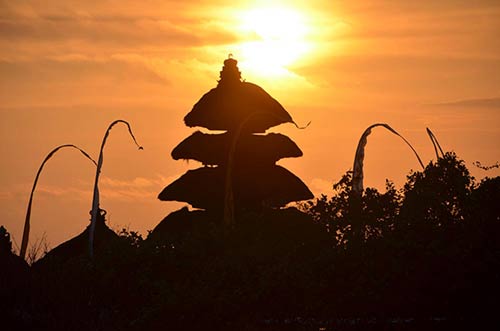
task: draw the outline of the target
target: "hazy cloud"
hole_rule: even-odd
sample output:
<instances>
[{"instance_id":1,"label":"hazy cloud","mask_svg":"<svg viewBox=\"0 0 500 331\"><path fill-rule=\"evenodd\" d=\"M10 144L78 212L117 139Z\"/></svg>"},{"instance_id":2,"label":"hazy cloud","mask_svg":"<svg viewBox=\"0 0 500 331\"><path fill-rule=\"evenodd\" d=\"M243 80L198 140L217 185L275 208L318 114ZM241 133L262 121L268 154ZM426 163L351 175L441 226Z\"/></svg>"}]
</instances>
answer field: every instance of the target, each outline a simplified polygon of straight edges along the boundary
<instances>
[{"instance_id":1,"label":"hazy cloud","mask_svg":"<svg viewBox=\"0 0 500 331\"><path fill-rule=\"evenodd\" d=\"M451 102L439 103L433 104L433 106L452 107L461 108L487 108L500 109L500 97L496 97L494 98L488 98L468 99L455 101Z\"/></svg>"},{"instance_id":2,"label":"hazy cloud","mask_svg":"<svg viewBox=\"0 0 500 331\"><path fill-rule=\"evenodd\" d=\"M51 196L60 197L70 198L74 200L87 200L91 198L91 193L87 190L71 187L72 188L47 185L43 185L37 188L37 197Z\"/></svg>"},{"instance_id":3,"label":"hazy cloud","mask_svg":"<svg viewBox=\"0 0 500 331\"><path fill-rule=\"evenodd\" d=\"M215 44L223 44L235 42L237 38L230 32L213 26L209 29L205 29L199 24L188 27L181 27L169 21L144 18L124 18L104 19L69 17L58 17L57 20L53 18L45 18L10 20L0 20L0 38L8 41L46 43L74 42L76 41L85 42L94 46L103 45L116 48L137 47L148 45L158 47L190 47Z\"/></svg>"},{"instance_id":4,"label":"hazy cloud","mask_svg":"<svg viewBox=\"0 0 500 331\"><path fill-rule=\"evenodd\" d=\"M45 43L59 45L63 43L73 44L78 43L84 43L87 48L105 47L116 49L128 50L139 47L160 48L198 47L203 46L233 43L238 40L234 33L222 24L223 16L219 19L211 17L209 13L201 13L193 10L198 7L188 3L176 6L175 2L151 1L150 7L143 1L139 7L134 2L126 1L102 1L89 6L89 2L78 2L74 4L67 2L56 4L42 4L37 1L28 1L23 3L7 2L0 3L0 42L30 43L33 48Z\"/></svg>"},{"instance_id":5,"label":"hazy cloud","mask_svg":"<svg viewBox=\"0 0 500 331\"><path fill-rule=\"evenodd\" d=\"M101 177L99 185L99 191L102 200L131 201L139 199L147 199L154 201L161 190L180 176L172 176L166 177L159 175L152 178L138 177L128 180L120 180L107 177ZM57 185L42 185L37 188L37 197L51 196L61 198L77 200L90 200L92 196L92 192L87 188L71 187L65 187ZM0 199L7 199L12 197L11 192L0 192Z\"/></svg>"},{"instance_id":6,"label":"hazy cloud","mask_svg":"<svg viewBox=\"0 0 500 331\"><path fill-rule=\"evenodd\" d=\"M157 175L157 176L153 178L137 177L133 179L129 180L120 180L114 179L107 177L102 177L100 180L100 185L110 188L139 188L158 187L162 187L169 184L178 177L174 176L165 177L161 175Z\"/></svg>"}]
</instances>

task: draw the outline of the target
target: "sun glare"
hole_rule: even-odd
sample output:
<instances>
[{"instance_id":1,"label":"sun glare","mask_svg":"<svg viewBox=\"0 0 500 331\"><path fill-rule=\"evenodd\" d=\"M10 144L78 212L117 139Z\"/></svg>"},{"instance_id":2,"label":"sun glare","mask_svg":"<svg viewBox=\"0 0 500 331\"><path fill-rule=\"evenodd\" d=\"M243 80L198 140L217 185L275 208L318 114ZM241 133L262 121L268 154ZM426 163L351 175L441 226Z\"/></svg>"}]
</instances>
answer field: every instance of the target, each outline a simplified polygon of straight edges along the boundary
<instances>
[{"instance_id":1,"label":"sun glare","mask_svg":"<svg viewBox=\"0 0 500 331\"><path fill-rule=\"evenodd\" d=\"M267 76L280 76L289 73L288 67L296 62L311 50L311 45L307 40L309 29L306 21L306 17L300 12L291 8L277 7L259 8L246 11L241 14L241 24L240 29L247 38L245 41L238 45L238 52L241 57L241 68L247 70L254 72L255 74Z\"/></svg>"}]
</instances>

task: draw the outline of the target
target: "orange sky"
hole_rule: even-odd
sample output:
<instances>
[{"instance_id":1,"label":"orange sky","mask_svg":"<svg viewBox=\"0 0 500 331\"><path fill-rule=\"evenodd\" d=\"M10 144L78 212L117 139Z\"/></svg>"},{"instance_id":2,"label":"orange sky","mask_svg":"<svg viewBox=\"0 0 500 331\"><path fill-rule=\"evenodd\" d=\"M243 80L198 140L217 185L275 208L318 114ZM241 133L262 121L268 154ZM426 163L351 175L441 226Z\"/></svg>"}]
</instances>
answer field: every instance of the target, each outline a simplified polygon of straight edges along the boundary
<instances>
[{"instance_id":1,"label":"orange sky","mask_svg":"<svg viewBox=\"0 0 500 331\"><path fill-rule=\"evenodd\" d=\"M426 126L433 130L444 149L457 151L477 178L500 175L498 170L485 172L471 165L476 159L487 165L500 160L500 4L496 1L441 1L434 3L411 1L346 2L328 1L182 1L66 1L0 1L0 126L1 130L0 189L2 221L19 245L29 192L39 164L51 149L63 143L73 143L85 149L96 158L104 131L113 119L129 120L144 151L138 151L120 126L113 129L106 150L101 185L101 207L108 211L109 223L114 228L129 227L143 232L154 227L168 212L184 204L157 201L156 196L164 186L197 164L171 160L170 151L194 130L183 126L183 118L199 98L216 84L223 61L230 52L239 60L243 78L260 85L281 102L299 124L313 123L305 131L286 124L272 130L289 135L303 149L304 157L279 162L304 180L315 194L328 193L332 183L351 167L357 141L365 128L374 122L387 122L412 142L426 164L434 157L432 145L425 133ZM54 246L82 231L88 223L94 173L93 167L76 152L68 150L59 153L47 164L34 199L32 218L32 240L46 233L49 243ZM366 185L382 188L386 177L401 185L411 168L418 169L418 164L404 143L380 129L370 136L365 159ZM301 27L285 38L291 29L278 29L289 24L280 17L274 22L254 24L255 17L263 17L270 6L279 13L291 13L292 23ZM248 45L263 45L257 52L248 52Z\"/></svg>"}]
</instances>

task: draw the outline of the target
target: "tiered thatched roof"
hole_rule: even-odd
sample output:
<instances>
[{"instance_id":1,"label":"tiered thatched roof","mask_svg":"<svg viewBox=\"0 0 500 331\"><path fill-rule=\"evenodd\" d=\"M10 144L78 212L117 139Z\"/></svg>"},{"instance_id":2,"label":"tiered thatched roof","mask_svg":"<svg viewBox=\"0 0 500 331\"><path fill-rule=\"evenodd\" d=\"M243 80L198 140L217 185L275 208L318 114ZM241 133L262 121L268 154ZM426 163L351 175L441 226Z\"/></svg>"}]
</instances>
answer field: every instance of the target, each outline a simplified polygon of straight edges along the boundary
<instances>
[{"instance_id":1,"label":"tiered thatched roof","mask_svg":"<svg viewBox=\"0 0 500 331\"><path fill-rule=\"evenodd\" d=\"M240 164L273 164L283 158L302 156L302 152L296 144L289 138L281 134L272 133L265 135L241 135L237 140L234 159ZM226 164L231 143L235 136L229 133L219 134L207 134L197 131L180 143L172 152L172 157L176 160L182 159L189 160L196 160L206 165L222 165Z\"/></svg>"},{"instance_id":2,"label":"tiered thatched roof","mask_svg":"<svg viewBox=\"0 0 500 331\"><path fill-rule=\"evenodd\" d=\"M252 83L240 81L240 76L237 67L237 61L230 58L225 61L218 86L207 93L196 103L191 111L184 118L185 124L190 127L200 126L212 130L225 130L230 131L237 130L243 123L245 132L262 133L274 126L285 123L293 123L293 119L281 104L260 87Z\"/></svg>"},{"instance_id":3,"label":"tiered thatched roof","mask_svg":"<svg viewBox=\"0 0 500 331\"><path fill-rule=\"evenodd\" d=\"M300 179L287 170L274 164L282 158L302 156L302 152L294 142L284 135L273 133L262 135L254 134L264 132L271 127L288 122L294 123L291 117L282 105L257 85L242 81L236 60L230 58L225 61L218 86L207 93L197 102L185 118L186 125L191 127L198 126L213 130L228 131L221 134L208 134L196 132L179 144L172 152L173 159L193 159L201 162L205 165L214 165L218 167L205 167L189 171L164 189L159 195L159 200L187 202L196 208L219 211L228 206L231 199L235 210L259 210L263 207L281 207L290 202L310 199L314 196Z\"/></svg>"},{"instance_id":4,"label":"tiered thatched roof","mask_svg":"<svg viewBox=\"0 0 500 331\"><path fill-rule=\"evenodd\" d=\"M282 207L290 202L311 199L313 195L304 183L296 176L281 166L265 166L253 168L235 169L233 185L234 199L244 206L254 206L259 208L263 205L270 207ZM224 188L226 169L222 167L204 167L189 171L164 189L159 195L159 199L165 201L180 201L190 203L194 208L209 209L219 209L222 205L224 194Z\"/></svg>"}]
</instances>

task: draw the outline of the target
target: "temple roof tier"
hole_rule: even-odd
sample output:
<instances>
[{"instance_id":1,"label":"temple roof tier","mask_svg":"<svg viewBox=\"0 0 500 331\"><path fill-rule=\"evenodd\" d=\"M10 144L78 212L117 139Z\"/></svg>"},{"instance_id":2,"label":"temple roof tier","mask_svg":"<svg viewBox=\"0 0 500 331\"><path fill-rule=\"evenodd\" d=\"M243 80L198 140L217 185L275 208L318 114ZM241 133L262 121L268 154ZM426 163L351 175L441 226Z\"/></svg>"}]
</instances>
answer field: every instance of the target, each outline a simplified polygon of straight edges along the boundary
<instances>
[{"instance_id":1,"label":"temple roof tier","mask_svg":"<svg viewBox=\"0 0 500 331\"><path fill-rule=\"evenodd\" d=\"M234 175L233 192L235 205L239 208L262 206L275 207L282 207L291 202L312 199L313 195L303 182L289 171L282 167L274 165L242 169L235 169ZM190 203L194 208L207 209L221 209L224 199L226 167L202 167L188 172L169 185L159 194L158 198L163 201L178 201Z\"/></svg>"},{"instance_id":2,"label":"temple roof tier","mask_svg":"<svg viewBox=\"0 0 500 331\"><path fill-rule=\"evenodd\" d=\"M184 120L186 125L190 127L204 127L211 130L237 130L241 127L244 131L256 133L261 133L272 127L285 123L293 123L293 119L281 104L260 87L254 84L247 82L236 82L232 84L221 84L207 93L194 105L192 110L185 116Z\"/></svg>"},{"instance_id":3,"label":"temple roof tier","mask_svg":"<svg viewBox=\"0 0 500 331\"><path fill-rule=\"evenodd\" d=\"M299 157L303 155L301 150L291 139L284 135L275 133L271 133L264 135L254 135L242 134L237 137L237 141L234 158L237 164L245 164L249 165L262 164L273 164L280 159L290 157ZM180 143L172 152L172 156L175 160L184 159L189 159L196 160L206 165L222 165L227 163L229 148L235 136L231 133L215 134L207 134L197 131Z\"/></svg>"}]
</instances>

